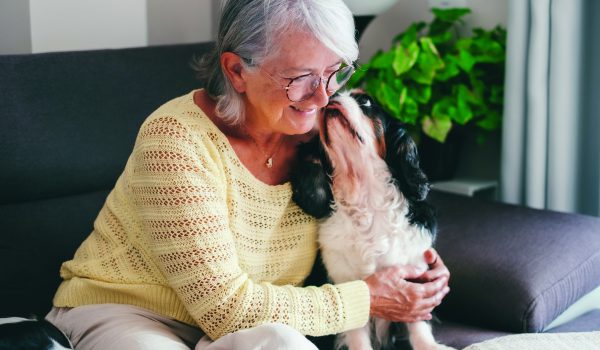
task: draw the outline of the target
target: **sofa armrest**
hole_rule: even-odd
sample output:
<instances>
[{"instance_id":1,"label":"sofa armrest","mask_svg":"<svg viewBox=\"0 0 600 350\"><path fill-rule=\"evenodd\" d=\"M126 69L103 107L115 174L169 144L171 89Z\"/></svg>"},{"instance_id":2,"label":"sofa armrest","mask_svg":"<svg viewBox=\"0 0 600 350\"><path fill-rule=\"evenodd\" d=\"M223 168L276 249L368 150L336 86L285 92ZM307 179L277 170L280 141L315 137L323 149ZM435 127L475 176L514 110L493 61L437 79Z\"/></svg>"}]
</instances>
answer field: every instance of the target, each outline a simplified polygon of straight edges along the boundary
<instances>
[{"instance_id":1,"label":"sofa armrest","mask_svg":"<svg viewBox=\"0 0 600 350\"><path fill-rule=\"evenodd\" d=\"M439 211L439 234L436 247L451 272L450 293L438 309L440 316L446 319L508 332L541 332L560 314L581 297L600 285L600 219L583 215L554 212L474 199L445 193L431 192L430 201Z\"/></svg>"}]
</instances>

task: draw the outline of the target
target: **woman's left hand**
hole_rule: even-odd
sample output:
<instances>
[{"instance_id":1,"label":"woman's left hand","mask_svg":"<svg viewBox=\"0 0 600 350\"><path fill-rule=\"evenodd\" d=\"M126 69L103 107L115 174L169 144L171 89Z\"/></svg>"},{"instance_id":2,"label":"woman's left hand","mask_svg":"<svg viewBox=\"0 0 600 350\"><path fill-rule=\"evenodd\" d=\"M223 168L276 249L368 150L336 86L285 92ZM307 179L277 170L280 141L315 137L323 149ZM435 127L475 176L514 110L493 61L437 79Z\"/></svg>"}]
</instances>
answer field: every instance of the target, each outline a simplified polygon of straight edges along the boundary
<instances>
[{"instance_id":1,"label":"woman's left hand","mask_svg":"<svg viewBox=\"0 0 600 350\"><path fill-rule=\"evenodd\" d=\"M445 279L445 286L447 286L450 277L450 273L439 255L435 249L431 248L424 252L425 261L429 266L429 270L420 276L416 281L424 283L436 281L441 279Z\"/></svg>"}]
</instances>

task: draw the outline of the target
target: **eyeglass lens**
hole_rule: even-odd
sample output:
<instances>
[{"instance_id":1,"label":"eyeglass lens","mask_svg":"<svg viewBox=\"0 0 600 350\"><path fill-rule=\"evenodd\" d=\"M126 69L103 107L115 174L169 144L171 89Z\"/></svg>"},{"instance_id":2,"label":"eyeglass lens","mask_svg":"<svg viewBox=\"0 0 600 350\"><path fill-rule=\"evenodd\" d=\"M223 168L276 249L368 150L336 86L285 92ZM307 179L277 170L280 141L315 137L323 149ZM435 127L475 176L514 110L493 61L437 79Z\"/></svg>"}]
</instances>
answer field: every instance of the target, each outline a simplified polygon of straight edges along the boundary
<instances>
[{"instance_id":1,"label":"eyeglass lens","mask_svg":"<svg viewBox=\"0 0 600 350\"><path fill-rule=\"evenodd\" d=\"M310 74L293 79L287 87L287 95L290 100L296 102L304 101L312 96L318 88L321 83L322 77ZM350 78L354 72L354 66L345 66L334 72L329 76L326 82L326 90L328 94L332 94L339 90Z\"/></svg>"}]
</instances>

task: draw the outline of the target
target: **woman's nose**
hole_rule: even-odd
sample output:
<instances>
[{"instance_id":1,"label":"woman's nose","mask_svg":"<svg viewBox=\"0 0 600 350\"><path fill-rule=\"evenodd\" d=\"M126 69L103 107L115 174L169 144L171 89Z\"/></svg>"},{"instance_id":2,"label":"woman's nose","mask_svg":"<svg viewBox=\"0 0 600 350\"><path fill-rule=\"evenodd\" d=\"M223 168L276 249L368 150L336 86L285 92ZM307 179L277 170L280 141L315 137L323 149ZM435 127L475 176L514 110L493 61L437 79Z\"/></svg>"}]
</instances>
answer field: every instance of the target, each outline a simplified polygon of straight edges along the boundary
<instances>
[{"instance_id":1,"label":"woman's nose","mask_svg":"<svg viewBox=\"0 0 600 350\"><path fill-rule=\"evenodd\" d=\"M329 103L329 99L333 93L328 93L325 85L322 81L319 85L317 89L311 98L316 105L320 108L324 107Z\"/></svg>"}]
</instances>

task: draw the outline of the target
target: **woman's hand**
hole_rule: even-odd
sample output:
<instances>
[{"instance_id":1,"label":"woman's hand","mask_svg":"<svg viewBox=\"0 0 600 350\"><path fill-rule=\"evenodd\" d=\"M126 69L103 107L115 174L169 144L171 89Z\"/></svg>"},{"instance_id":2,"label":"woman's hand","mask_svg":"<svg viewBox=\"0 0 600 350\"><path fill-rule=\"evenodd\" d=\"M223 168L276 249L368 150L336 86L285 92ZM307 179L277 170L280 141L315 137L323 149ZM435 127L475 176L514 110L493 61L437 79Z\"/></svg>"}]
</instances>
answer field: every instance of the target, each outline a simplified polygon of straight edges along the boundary
<instances>
[{"instance_id":1,"label":"woman's hand","mask_svg":"<svg viewBox=\"0 0 600 350\"><path fill-rule=\"evenodd\" d=\"M440 304L443 298L449 291L448 285L449 272L435 251L431 249L425 253L425 259L431 269L423 273L413 266L390 267L376 272L365 279L370 291L371 301L371 316L397 322L414 322L432 319L431 313L434 308Z\"/></svg>"},{"instance_id":2,"label":"woman's hand","mask_svg":"<svg viewBox=\"0 0 600 350\"><path fill-rule=\"evenodd\" d=\"M447 285L451 274L439 256L435 249L431 248L424 252L425 261L429 266L429 270L420 276L417 281L422 283L431 282L442 279L445 279L445 287Z\"/></svg>"}]
</instances>

